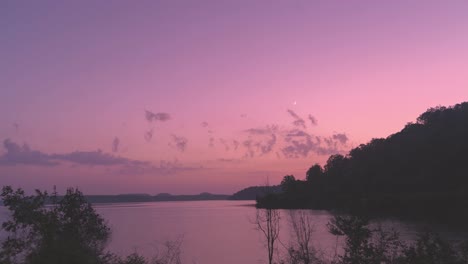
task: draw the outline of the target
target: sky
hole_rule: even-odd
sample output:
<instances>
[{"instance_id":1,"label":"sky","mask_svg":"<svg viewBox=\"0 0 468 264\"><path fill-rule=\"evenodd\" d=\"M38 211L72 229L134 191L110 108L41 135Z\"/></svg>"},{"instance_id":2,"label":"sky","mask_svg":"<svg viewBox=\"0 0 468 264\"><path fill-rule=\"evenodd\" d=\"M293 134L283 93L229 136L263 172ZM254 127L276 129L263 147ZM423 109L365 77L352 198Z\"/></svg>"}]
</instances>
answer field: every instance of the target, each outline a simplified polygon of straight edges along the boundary
<instances>
[{"instance_id":1,"label":"sky","mask_svg":"<svg viewBox=\"0 0 468 264\"><path fill-rule=\"evenodd\" d=\"M230 194L251 185L278 184L284 175L290 174L304 180L306 170L315 163L324 165L331 154L345 154L351 149L374 138L386 137L402 129L430 107L452 105L468 100L468 1L373 1L312 1L247 0L153 1L19 1L7 0L0 3L0 183L27 190L78 187L88 194L147 193L195 194L205 192Z\"/></svg>"}]
</instances>

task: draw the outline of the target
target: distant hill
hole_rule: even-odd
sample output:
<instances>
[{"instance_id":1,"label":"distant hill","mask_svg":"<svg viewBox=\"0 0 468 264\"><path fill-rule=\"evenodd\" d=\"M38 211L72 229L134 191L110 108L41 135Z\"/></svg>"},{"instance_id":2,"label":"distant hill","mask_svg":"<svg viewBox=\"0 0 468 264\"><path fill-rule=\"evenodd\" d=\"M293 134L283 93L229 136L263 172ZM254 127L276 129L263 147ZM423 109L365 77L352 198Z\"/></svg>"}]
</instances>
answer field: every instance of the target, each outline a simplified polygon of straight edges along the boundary
<instances>
[{"instance_id":1,"label":"distant hill","mask_svg":"<svg viewBox=\"0 0 468 264\"><path fill-rule=\"evenodd\" d=\"M228 198L231 200L256 200L257 197L261 197L265 196L269 192L273 193L277 193L281 192L281 187L279 186L272 186L268 187L264 186L252 186L244 189L233 194L233 195Z\"/></svg>"},{"instance_id":2,"label":"distant hill","mask_svg":"<svg viewBox=\"0 0 468 264\"><path fill-rule=\"evenodd\" d=\"M468 103L464 102L451 107L434 107L421 114L414 123L409 123L400 131L385 138L376 138L351 150L346 156L338 155L331 155L323 169L319 166L310 170L306 181L296 180L285 182L288 192L277 195L274 199L259 201L258 206L270 206L287 208L300 207L331 209L335 208L374 211L383 211L387 213L424 215L435 213L442 215L446 213L465 213L468 203Z\"/></svg>"},{"instance_id":3,"label":"distant hill","mask_svg":"<svg viewBox=\"0 0 468 264\"><path fill-rule=\"evenodd\" d=\"M189 201L212 200L226 200L230 197L229 195L217 194L203 193L196 195L172 195L168 193L160 193L160 194L152 196L148 194L130 194L108 195L89 195L85 196L88 201L92 203L116 203L139 202L144 202L167 201Z\"/></svg>"}]
</instances>

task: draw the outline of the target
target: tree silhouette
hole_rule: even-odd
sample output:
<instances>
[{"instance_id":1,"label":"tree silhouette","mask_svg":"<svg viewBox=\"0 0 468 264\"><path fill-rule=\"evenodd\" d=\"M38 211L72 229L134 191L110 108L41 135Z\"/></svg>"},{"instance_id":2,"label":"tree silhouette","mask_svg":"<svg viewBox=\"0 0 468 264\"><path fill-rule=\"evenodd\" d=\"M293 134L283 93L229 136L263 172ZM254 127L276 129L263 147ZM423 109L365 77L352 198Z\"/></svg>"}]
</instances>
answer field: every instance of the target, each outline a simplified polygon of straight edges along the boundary
<instances>
[{"instance_id":1,"label":"tree silhouette","mask_svg":"<svg viewBox=\"0 0 468 264\"><path fill-rule=\"evenodd\" d=\"M8 232L8 236L1 246L0 263L12 263L51 264L68 263L72 264L93 263L102 263L106 256L104 249L110 235L110 230L106 225L104 219L98 215L79 190L75 189L68 189L65 196L58 200L56 192L51 197L46 192L36 191L35 195L27 196L23 190L19 189L15 191L7 185L2 191L3 204L11 211L11 219L3 223L2 228ZM45 206L48 201L52 202L51 208Z\"/></svg>"},{"instance_id":2,"label":"tree silhouette","mask_svg":"<svg viewBox=\"0 0 468 264\"><path fill-rule=\"evenodd\" d=\"M283 192L290 192L294 190L295 188L296 179L295 178L293 175L286 175L281 182L280 186L282 187Z\"/></svg>"},{"instance_id":3,"label":"tree silhouette","mask_svg":"<svg viewBox=\"0 0 468 264\"><path fill-rule=\"evenodd\" d=\"M310 213L310 211L302 210L289 210L288 213L291 226L291 232L292 242L288 249L288 256L289 258L288 263L295 264L301 264L324 263L317 257L317 253L315 249L312 244L313 240L314 225L313 221L313 217Z\"/></svg>"},{"instance_id":4,"label":"tree silhouette","mask_svg":"<svg viewBox=\"0 0 468 264\"><path fill-rule=\"evenodd\" d=\"M439 107L431 108L417 118L415 123L409 123L400 131L385 138L376 138L351 150L347 155L336 154L330 156L323 168L323 174L319 164L313 165L306 173L306 181L297 180L290 177L284 178L282 182L283 192L268 198L273 204L268 205L278 208L299 208L338 209L356 212L368 212L422 218L458 221L463 224L468 218L468 213L465 209L468 202L468 160L466 155L468 149L468 101L451 107ZM258 206L266 205L263 200L258 199Z\"/></svg>"},{"instance_id":5,"label":"tree silhouette","mask_svg":"<svg viewBox=\"0 0 468 264\"><path fill-rule=\"evenodd\" d=\"M323 176L323 171L322 167L318 164L314 164L313 166L309 168L309 169L306 173L306 180L309 182L313 182Z\"/></svg>"},{"instance_id":6,"label":"tree silhouette","mask_svg":"<svg viewBox=\"0 0 468 264\"><path fill-rule=\"evenodd\" d=\"M268 251L268 264L274 264L274 255L276 251L276 243L278 239L279 235L280 227L280 212L276 209L267 208L265 209L256 209L256 215L255 224L257 229L262 233L265 239L267 251Z\"/></svg>"}]
</instances>

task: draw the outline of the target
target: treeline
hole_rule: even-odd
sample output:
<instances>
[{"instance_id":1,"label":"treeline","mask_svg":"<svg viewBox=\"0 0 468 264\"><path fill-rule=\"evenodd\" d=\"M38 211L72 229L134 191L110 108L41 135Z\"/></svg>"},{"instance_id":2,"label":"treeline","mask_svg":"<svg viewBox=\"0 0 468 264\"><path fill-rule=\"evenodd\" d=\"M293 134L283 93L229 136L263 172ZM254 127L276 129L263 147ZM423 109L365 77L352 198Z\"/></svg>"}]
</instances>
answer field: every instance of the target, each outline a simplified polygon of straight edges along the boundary
<instances>
[{"instance_id":1,"label":"treeline","mask_svg":"<svg viewBox=\"0 0 468 264\"><path fill-rule=\"evenodd\" d=\"M323 168L316 163L307 171L305 180L298 180L292 175L285 176L281 184L283 192L279 194L272 194L257 200L257 207L290 208L342 209L353 211L428 217L438 216L467 219L468 190L468 102L449 107L437 107L429 109L418 117L415 123L409 123L399 132L384 138L376 138L351 150L347 155L331 155Z\"/></svg>"},{"instance_id":2,"label":"treeline","mask_svg":"<svg viewBox=\"0 0 468 264\"><path fill-rule=\"evenodd\" d=\"M239 191L235 193L231 196L230 195L229 200L255 200L268 194L269 193L278 193L282 192L282 188L279 184L275 186L254 186L248 187Z\"/></svg>"},{"instance_id":3,"label":"treeline","mask_svg":"<svg viewBox=\"0 0 468 264\"><path fill-rule=\"evenodd\" d=\"M194 195L173 195L166 193L162 193L154 196L146 194L132 194L110 195L86 195L85 197L88 202L93 203L116 203L139 202L147 202L170 201L191 201L214 200L226 200L231 196L227 195L206 193L207 192L198 194Z\"/></svg>"}]
</instances>

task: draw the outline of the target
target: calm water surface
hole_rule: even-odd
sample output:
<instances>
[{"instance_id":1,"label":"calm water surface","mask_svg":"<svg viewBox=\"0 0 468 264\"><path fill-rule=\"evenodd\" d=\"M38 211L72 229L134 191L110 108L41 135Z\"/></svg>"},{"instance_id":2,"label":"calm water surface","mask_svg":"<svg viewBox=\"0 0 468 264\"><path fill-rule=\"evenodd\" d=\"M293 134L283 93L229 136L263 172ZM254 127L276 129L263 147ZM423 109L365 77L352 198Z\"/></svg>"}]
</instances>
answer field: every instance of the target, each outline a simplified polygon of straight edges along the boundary
<instances>
[{"instance_id":1,"label":"calm water surface","mask_svg":"<svg viewBox=\"0 0 468 264\"><path fill-rule=\"evenodd\" d=\"M122 255L126 255L137 252L147 257L153 257L165 241L183 238L182 251L183 263L217 264L266 263L266 251L260 234L252 223L255 218L256 209L252 206L255 201L194 201L192 202L164 202L142 203L108 204L101 204L95 205L96 210L106 219L112 230L112 238L108 247L110 251ZM310 210L315 225L314 240L315 246L321 250L326 258L333 256L341 242L328 233L326 225L331 216L327 211ZM393 227L400 231L403 238L411 238L418 229L417 226L389 220L384 220L383 225L389 227ZM288 210L281 210L282 223L280 237L282 243L286 245L290 242L289 229ZM0 207L0 221L4 220L7 216L6 208Z\"/></svg>"},{"instance_id":2,"label":"calm water surface","mask_svg":"<svg viewBox=\"0 0 468 264\"><path fill-rule=\"evenodd\" d=\"M262 238L252 222L255 218L256 209L253 205L255 201L194 201L192 202L159 202L149 203L100 205L96 206L97 211L106 218L113 231L113 237L109 246L110 250L122 255L137 252L149 257L155 254L157 246L168 240L173 240L183 236L183 257L184 263L196 263L211 264L266 263L266 252ZM314 242L315 246L321 249L326 256L332 256L340 241L328 233L326 225L331 216L327 211L311 211L315 223ZM288 210L281 210L282 226L280 237L282 243L287 245L290 239L289 232Z\"/></svg>"},{"instance_id":3,"label":"calm water surface","mask_svg":"<svg viewBox=\"0 0 468 264\"><path fill-rule=\"evenodd\" d=\"M262 239L253 222L256 210L253 206L254 201L194 201L192 202L162 202L130 204L97 205L96 209L102 216L106 218L113 231L113 237L109 247L111 251L121 254L128 254L136 251L146 256L150 257L156 253L155 248L165 241L184 237L182 246L184 263L224 264L253 263L265 263L266 253ZM336 239L328 234L325 226L330 216L326 211L313 211L314 219L316 223L316 230L315 235L316 241L320 241L324 248L335 247ZM287 244L289 240L288 232L284 228L282 242ZM282 211L283 226L287 228L287 211Z\"/></svg>"}]
</instances>

